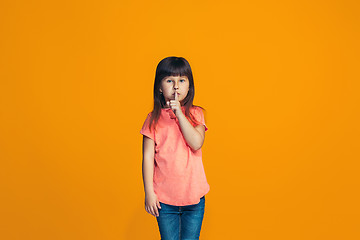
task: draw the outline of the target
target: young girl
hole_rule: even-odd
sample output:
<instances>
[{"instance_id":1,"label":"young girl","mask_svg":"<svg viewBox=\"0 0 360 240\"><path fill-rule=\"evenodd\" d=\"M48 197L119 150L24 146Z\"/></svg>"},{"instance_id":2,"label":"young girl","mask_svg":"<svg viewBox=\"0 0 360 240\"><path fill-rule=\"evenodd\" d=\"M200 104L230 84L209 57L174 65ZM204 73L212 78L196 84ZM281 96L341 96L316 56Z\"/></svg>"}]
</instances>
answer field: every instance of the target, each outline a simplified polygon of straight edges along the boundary
<instances>
[{"instance_id":1,"label":"young girl","mask_svg":"<svg viewBox=\"0 0 360 240\"><path fill-rule=\"evenodd\" d=\"M142 170L145 194L145 210L156 217L162 240L185 239L199 239L205 206L205 196L210 190L203 167L201 148L204 142L205 133L208 129L205 123L204 115L201 107L193 105L194 93L194 82L191 68L187 60L181 57L167 57L159 62L156 71L154 87L154 107L147 117L140 132L143 136L143 157Z\"/></svg>"}]
</instances>

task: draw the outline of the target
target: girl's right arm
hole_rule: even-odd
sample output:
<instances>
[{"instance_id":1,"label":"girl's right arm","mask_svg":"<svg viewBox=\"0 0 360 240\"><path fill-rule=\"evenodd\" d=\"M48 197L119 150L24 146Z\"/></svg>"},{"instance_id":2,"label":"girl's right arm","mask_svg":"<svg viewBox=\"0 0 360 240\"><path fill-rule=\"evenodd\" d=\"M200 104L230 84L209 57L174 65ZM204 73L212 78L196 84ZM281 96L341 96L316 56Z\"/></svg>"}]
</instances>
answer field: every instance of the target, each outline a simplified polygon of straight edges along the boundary
<instances>
[{"instance_id":1,"label":"girl's right arm","mask_svg":"<svg viewBox=\"0 0 360 240\"><path fill-rule=\"evenodd\" d=\"M155 145L154 140L144 135L143 138L143 153L142 170L144 187L145 195L145 208L147 212L155 216L159 216L158 209L158 207L161 208L158 200L153 188L154 161L154 153Z\"/></svg>"}]
</instances>

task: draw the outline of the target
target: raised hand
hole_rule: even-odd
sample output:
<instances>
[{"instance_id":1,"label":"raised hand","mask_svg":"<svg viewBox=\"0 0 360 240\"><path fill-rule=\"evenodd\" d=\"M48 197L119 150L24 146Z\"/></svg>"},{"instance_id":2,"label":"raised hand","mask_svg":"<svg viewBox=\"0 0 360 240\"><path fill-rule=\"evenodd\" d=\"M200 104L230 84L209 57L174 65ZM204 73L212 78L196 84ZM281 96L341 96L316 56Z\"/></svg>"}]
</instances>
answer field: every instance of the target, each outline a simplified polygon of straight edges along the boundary
<instances>
[{"instance_id":1,"label":"raised hand","mask_svg":"<svg viewBox=\"0 0 360 240\"><path fill-rule=\"evenodd\" d=\"M178 98L178 93L176 89L175 94L174 100L171 100L167 102L168 106L172 109L176 116L177 116L182 113L181 109L181 105Z\"/></svg>"}]
</instances>

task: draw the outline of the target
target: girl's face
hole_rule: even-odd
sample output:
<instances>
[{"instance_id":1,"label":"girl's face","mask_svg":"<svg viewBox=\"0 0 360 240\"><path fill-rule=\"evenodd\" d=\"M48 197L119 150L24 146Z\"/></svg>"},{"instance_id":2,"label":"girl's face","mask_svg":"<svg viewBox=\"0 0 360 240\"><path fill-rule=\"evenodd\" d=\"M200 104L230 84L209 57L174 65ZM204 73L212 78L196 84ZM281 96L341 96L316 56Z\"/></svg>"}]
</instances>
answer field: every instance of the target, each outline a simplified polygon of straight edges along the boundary
<instances>
[{"instance_id":1,"label":"girl's face","mask_svg":"<svg viewBox=\"0 0 360 240\"><path fill-rule=\"evenodd\" d=\"M165 102L170 100L174 100L175 98L175 90L177 90L178 95L178 99L180 102L187 96L189 89L189 81L187 77L188 76L168 76L163 79L160 86L160 91L163 95L165 99Z\"/></svg>"}]
</instances>

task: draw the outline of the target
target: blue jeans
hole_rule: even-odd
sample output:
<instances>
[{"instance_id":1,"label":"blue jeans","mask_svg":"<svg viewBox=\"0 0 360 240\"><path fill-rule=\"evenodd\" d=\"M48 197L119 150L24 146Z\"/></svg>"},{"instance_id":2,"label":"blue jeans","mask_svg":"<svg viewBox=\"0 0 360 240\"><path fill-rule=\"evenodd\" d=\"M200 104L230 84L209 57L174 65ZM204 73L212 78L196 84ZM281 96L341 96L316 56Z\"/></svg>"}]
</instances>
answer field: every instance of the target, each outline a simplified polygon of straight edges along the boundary
<instances>
[{"instance_id":1,"label":"blue jeans","mask_svg":"<svg viewBox=\"0 0 360 240\"><path fill-rule=\"evenodd\" d=\"M158 224L161 237L161 240L198 240L200 235L205 206L205 196L203 196L198 204L182 206L176 206L167 204L160 202L161 209L159 209L159 215L157 219Z\"/></svg>"}]
</instances>

